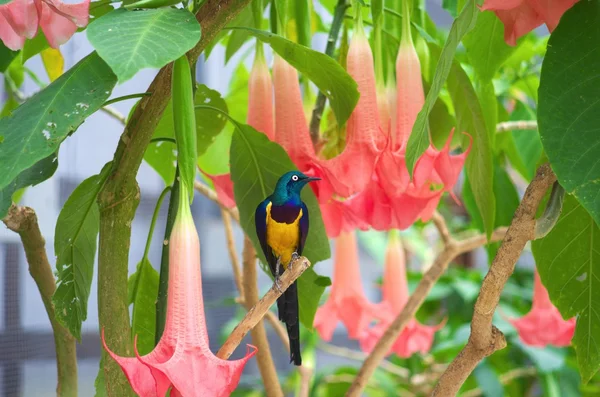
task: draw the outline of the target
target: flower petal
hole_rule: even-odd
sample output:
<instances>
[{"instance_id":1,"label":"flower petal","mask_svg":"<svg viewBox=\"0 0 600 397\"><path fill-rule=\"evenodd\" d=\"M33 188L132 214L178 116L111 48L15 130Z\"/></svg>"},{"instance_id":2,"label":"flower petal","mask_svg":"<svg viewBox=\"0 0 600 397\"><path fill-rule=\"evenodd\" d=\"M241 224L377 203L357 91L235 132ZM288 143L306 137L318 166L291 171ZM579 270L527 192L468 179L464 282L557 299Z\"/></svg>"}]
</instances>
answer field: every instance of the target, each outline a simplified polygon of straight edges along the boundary
<instances>
[{"instance_id":1,"label":"flower petal","mask_svg":"<svg viewBox=\"0 0 600 397\"><path fill-rule=\"evenodd\" d=\"M263 132L270 140L274 140L274 135L273 94L273 89L270 72L263 55L261 51L257 51L251 72L249 77L248 90L248 106L247 123L258 131Z\"/></svg>"},{"instance_id":2,"label":"flower petal","mask_svg":"<svg viewBox=\"0 0 600 397\"><path fill-rule=\"evenodd\" d=\"M0 28L1 30L6 22L11 27L15 34L24 39L27 38L32 38L37 34L39 20L37 8L33 0L15 0L0 7L0 15L3 15L6 20L7 21L0 24Z\"/></svg>"}]
</instances>

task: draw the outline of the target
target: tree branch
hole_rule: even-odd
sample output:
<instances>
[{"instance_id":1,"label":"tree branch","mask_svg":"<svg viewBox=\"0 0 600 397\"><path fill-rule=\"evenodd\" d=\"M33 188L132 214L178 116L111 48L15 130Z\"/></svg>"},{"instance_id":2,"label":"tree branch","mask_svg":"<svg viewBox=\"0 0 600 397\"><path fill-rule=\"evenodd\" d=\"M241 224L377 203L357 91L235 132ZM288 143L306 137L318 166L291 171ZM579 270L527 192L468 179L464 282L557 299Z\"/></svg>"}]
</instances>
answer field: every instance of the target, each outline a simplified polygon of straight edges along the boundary
<instances>
[{"instance_id":1,"label":"tree branch","mask_svg":"<svg viewBox=\"0 0 600 397\"><path fill-rule=\"evenodd\" d=\"M235 249L235 243L230 213L222 208L221 210L222 218L225 229L227 244L233 272L235 282L240 296L242 301L246 302L244 291L244 287L242 279L242 272L241 274L239 259Z\"/></svg>"},{"instance_id":2,"label":"tree branch","mask_svg":"<svg viewBox=\"0 0 600 397\"><path fill-rule=\"evenodd\" d=\"M265 315L281 294L305 271L310 267L310 262L304 257L300 257L291 263L287 270L283 274L280 278L281 291L280 292L274 284L261 300L256 303L248 312L242 321L240 322L229 336L224 344L217 353L217 357L224 359L228 359L245 336Z\"/></svg>"},{"instance_id":3,"label":"tree branch","mask_svg":"<svg viewBox=\"0 0 600 397\"><path fill-rule=\"evenodd\" d=\"M239 223L239 212L237 207L229 208L222 204L218 198L216 192L206 185L196 180L195 179L194 184L194 189L209 199L217 204L223 210L228 212L235 221Z\"/></svg>"},{"instance_id":4,"label":"tree branch","mask_svg":"<svg viewBox=\"0 0 600 397\"><path fill-rule=\"evenodd\" d=\"M255 326L251 329L251 336L252 342L257 348L257 361L265 389L265 392L268 397L275 396L284 396L272 357L269 343L263 321L259 320ZM244 305L248 311L259 301L258 290L258 281L256 267L256 252L250 239L246 236L244 240L243 259L243 271Z\"/></svg>"},{"instance_id":5,"label":"tree branch","mask_svg":"<svg viewBox=\"0 0 600 397\"><path fill-rule=\"evenodd\" d=\"M139 188L135 179L146 149L171 96L171 77L172 63L161 69L147 90L150 95L143 97L138 103L129 120L121 137L113 159L110 174L98 196L100 215L98 286L99 327L105 329L106 342L120 356L133 356L127 296L128 261L132 222L139 202ZM205 0L196 17L202 28L202 37L198 44L186 54L193 63L207 45L228 22L235 17L251 0ZM125 397L133 394L131 388L119 365L103 351L101 365L103 369L107 392L109 396Z\"/></svg>"},{"instance_id":6,"label":"tree branch","mask_svg":"<svg viewBox=\"0 0 600 397\"><path fill-rule=\"evenodd\" d=\"M360 396L367 384L368 380L382 361L410 319L413 318L433 286L445 271L451 261L459 255L488 243L486 236L481 234L459 241L452 238L442 217L438 215L434 217L434 222L444 240L444 234L446 241L443 251L438 255L429 269L424 275L402 311L386 330L364 362L354 381L347 392L347 396ZM499 228L493 232L490 242L501 240L506 233L507 228Z\"/></svg>"},{"instance_id":7,"label":"tree branch","mask_svg":"<svg viewBox=\"0 0 600 397\"><path fill-rule=\"evenodd\" d=\"M538 126L537 121L533 120L529 121L528 119L524 121L509 121L500 123L496 125L496 132L498 133L516 130L537 130Z\"/></svg>"},{"instance_id":8,"label":"tree branch","mask_svg":"<svg viewBox=\"0 0 600 397\"><path fill-rule=\"evenodd\" d=\"M52 302L52 297L56 289L55 279L45 249L45 241L40 231L36 214L32 208L17 206L13 204L10 208L8 214L3 220L8 229L20 235L29 266L29 271L38 288L53 330L55 344L58 380L56 392L58 396L77 396L78 390L76 347L75 338L56 319L54 306Z\"/></svg>"},{"instance_id":9,"label":"tree branch","mask_svg":"<svg viewBox=\"0 0 600 397\"><path fill-rule=\"evenodd\" d=\"M516 211L511 224L483 282L474 309L471 325L471 333L466 346L452 362L441 377L433 392L433 396L445 396L456 395L467 378L481 360L506 346L506 341L503 334L492 323L493 315L498 304L503 287L514 270L515 265L526 243L535 238L536 221L535 216L540 203L546 192L557 179L549 164L544 164L538 170L535 177L527 188L524 196Z\"/></svg>"}]
</instances>

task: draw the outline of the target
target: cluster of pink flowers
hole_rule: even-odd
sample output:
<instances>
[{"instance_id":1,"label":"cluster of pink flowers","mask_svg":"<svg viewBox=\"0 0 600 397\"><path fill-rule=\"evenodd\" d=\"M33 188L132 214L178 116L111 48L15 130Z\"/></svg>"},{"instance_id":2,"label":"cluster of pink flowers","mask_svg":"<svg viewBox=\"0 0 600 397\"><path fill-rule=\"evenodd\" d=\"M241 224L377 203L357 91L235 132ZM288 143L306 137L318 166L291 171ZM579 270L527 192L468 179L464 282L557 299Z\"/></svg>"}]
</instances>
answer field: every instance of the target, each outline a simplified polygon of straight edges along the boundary
<instances>
[{"instance_id":1,"label":"cluster of pink flowers","mask_svg":"<svg viewBox=\"0 0 600 397\"><path fill-rule=\"evenodd\" d=\"M18 50L22 48L26 39L30 39L36 36L40 27L50 46L56 48L68 41L78 28L87 26L89 19L89 8L90 0L86 0L78 4L66 4L58 0L14 0L9 3L0 6L0 38L10 50Z\"/></svg>"}]
</instances>

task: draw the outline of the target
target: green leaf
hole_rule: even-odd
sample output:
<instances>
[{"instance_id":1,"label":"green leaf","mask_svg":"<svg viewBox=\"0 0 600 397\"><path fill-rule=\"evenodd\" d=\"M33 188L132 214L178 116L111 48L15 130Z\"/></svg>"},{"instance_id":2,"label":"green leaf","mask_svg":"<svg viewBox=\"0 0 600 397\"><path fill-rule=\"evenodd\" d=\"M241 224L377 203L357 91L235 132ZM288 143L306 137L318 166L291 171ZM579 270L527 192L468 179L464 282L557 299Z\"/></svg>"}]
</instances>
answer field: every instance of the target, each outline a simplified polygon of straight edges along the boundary
<instances>
[{"instance_id":1,"label":"green leaf","mask_svg":"<svg viewBox=\"0 0 600 397\"><path fill-rule=\"evenodd\" d=\"M145 68L160 68L180 57L193 47L200 39L200 26L192 13L185 9L167 8L130 11L121 8L113 11L93 21L87 28L87 37L98 53L109 64L122 83L133 77L137 72Z\"/></svg>"},{"instance_id":2,"label":"green leaf","mask_svg":"<svg viewBox=\"0 0 600 397\"><path fill-rule=\"evenodd\" d=\"M101 106L109 96L116 82L116 78L108 66L94 51L83 59L55 81L36 94L20 106L8 117L0 119L0 136L4 136L4 140L0 145L0 189L4 188L22 172L56 151L64 139L75 131L84 120Z\"/></svg>"},{"instance_id":3,"label":"green leaf","mask_svg":"<svg viewBox=\"0 0 600 397\"><path fill-rule=\"evenodd\" d=\"M532 180L535 174L538 162L542 154L543 150L539 135L537 131L523 130L512 130L514 131L498 134L497 140L502 137L507 136L506 141L507 142L505 150L512 164L528 181ZM535 112L530 108L518 100L510 117L510 121L531 120L535 120L536 116Z\"/></svg>"},{"instance_id":4,"label":"green leaf","mask_svg":"<svg viewBox=\"0 0 600 397\"><path fill-rule=\"evenodd\" d=\"M457 0L442 0L442 6L452 17L456 18L457 14L458 14L457 5Z\"/></svg>"},{"instance_id":5,"label":"green leaf","mask_svg":"<svg viewBox=\"0 0 600 397\"><path fill-rule=\"evenodd\" d=\"M225 63L227 64L229 61L248 39L249 35L240 30L232 30L228 39L225 52ZM235 27L239 26L244 27L252 27L254 22L253 20L252 7L245 7L238 15L227 27Z\"/></svg>"},{"instance_id":6,"label":"green leaf","mask_svg":"<svg viewBox=\"0 0 600 397\"><path fill-rule=\"evenodd\" d=\"M329 100L339 125L344 124L351 114L358 101L359 95L357 88L357 84L352 78L334 59L323 53L318 52L288 40L280 36L264 31L248 28L239 27L231 29L240 29L256 37L265 43L269 44L275 52L301 73L312 81Z\"/></svg>"},{"instance_id":7,"label":"green leaf","mask_svg":"<svg viewBox=\"0 0 600 397\"><path fill-rule=\"evenodd\" d=\"M194 195L194 183L196 172L197 151L196 140L196 124L194 104L194 93L192 87L192 76L187 56L183 55L174 62L172 77L172 99L174 130L177 144L177 161L182 183L185 187L190 197L190 203Z\"/></svg>"},{"instance_id":8,"label":"green leaf","mask_svg":"<svg viewBox=\"0 0 600 397\"><path fill-rule=\"evenodd\" d=\"M471 151L466 159L465 166L466 173L470 181L475 202L483 220L484 228L489 237L492 233L494 225L495 209L495 199L493 191L493 171L491 139L486 126L486 121L482 112L480 103L476 93L467 75L458 63L454 61L448 81L448 89L454 105L457 123L456 133L467 132L473 139Z\"/></svg>"},{"instance_id":9,"label":"green leaf","mask_svg":"<svg viewBox=\"0 0 600 397\"><path fill-rule=\"evenodd\" d=\"M473 373L480 387L480 389L484 391L482 396L489 397L501 397L505 395L504 389L498 378L497 374L487 360L484 359L475 369Z\"/></svg>"},{"instance_id":10,"label":"green leaf","mask_svg":"<svg viewBox=\"0 0 600 397\"><path fill-rule=\"evenodd\" d=\"M218 141L223 134L221 132L225 126L227 120L221 113L203 109L195 109L196 127L196 137L197 153L200 159L206 151ZM176 147L172 142L158 141L149 144L143 159L158 172L168 186L172 185L175 173ZM196 90L194 103L212 106L228 113L227 104L217 91L211 89L201 83ZM154 132L153 139L160 138L174 138L174 130L172 101L170 101L161 118ZM214 161L218 161L226 154L228 162L228 156L229 141L217 154ZM206 172L211 173L208 169L201 168Z\"/></svg>"},{"instance_id":11,"label":"green leaf","mask_svg":"<svg viewBox=\"0 0 600 397\"><path fill-rule=\"evenodd\" d=\"M568 319L577 316L576 328L572 343L575 349L582 379L586 384L600 367L600 317L596 303L600 301L600 241L600 230L588 212L572 195L565 195L562 212L552 231L542 239L532 241L532 249L541 279L548 292L553 304L558 308L563 318Z\"/></svg>"},{"instance_id":12,"label":"green leaf","mask_svg":"<svg viewBox=\"0 0 600 397\"><path fill-rule=\"evenodd\" d=\"M410 174L412 175L415 163L425 151L429 145L428 126L428 117L436 101L453 65L454 54L459 43L463 36L471 30L475 25L479 11L475 0L468 0L460 14L455 20L452 25L447 40L442 49L430 89L425 99L425 103L418 115L414 125L408 142L406 156L406 164Z\"/></svg>"},{"instance_id":13,"label":"green leaf","mask_svg":"<svg viewBox=\"0 0 600 397\"><path fill-rule=\"evenodd\" d=\"M57 256L56 267L58 275L57 288L52 298L57 318L60 323L67 328L76 339L81 340L81 326L87 315L87 303L92 283L97 236L99 231L99 212L97 202L97 196L111 168L111 162L104 166L100 174L87 178L76 188L67 200L58 217L56 227L54 248Z\"/></svg>"},{"instance_id":14,"label":"green leaf","mask_svg":"<svg viewBox=\"0 0 600 397\"><path fill-rule=\"evenodd\" d=\"M598 161L598 149L600 145L599 120L600 108L600 75L596 66L600 64L600 53L597 46L600 41L600 2L583 1L576 4L564 14L557 29L552 33L542 67L539 95L538 121L542 144L558 180L566 191L574 195L600 226L600 197L598 193L600 185L600 161Z\"/></svg>"},{"instance_id":15,"label":"green leaf","mask_svg":"<svg viewBox=\"0 0 600 397\"><path fill-rule=\"evenodd\" d=\"M231 145L231 177L234 183L234 195L240 214L240 224L253 243L261 261L267 264L256 234L254 218L256 208L266 197L272 193L279 178L285 172L297 169L281 146L271 141L263 134L258 132L250 126L243 124L239 124L240 130L235 130ZM310 229L303 254L310 260L313 267L317 262L330 258L330 248L317 200L309 186L302 191L302 199L308 208ZM327 283L309 268L298 280L300 315L301 322L307 329L312 329L313 319L321 296Z\"/></svg>"},{"instance_id":16,"label":"green leaf","mask_svg":"<svg viewBox=\"0 0 600 397\"><path fill-rule=\"evenodd\" d=\"M469 59L479 79L486 81L491 81L496 72L515 50L517 46L509 46L504 40L504 26L500 19L491 11L483 11L477 18L476 24L472 31L466 35L463 40Z\"/></svg>"},{"instance_id":17,"label":"green leaf","mask_svg":"<svg viewBox=\"0 0 600 397\"><path fill-rule=\"evenodd\" d=\"M42 30L40 29L35 37L31 39L26 40L22 52L22 62L24 63L31 58L46 49L49 48L49 44Z\"/></svg>"},{"instance_id":18,"label":"green leaf","mask_svg":"<svg viewBox=\"0 0 600 397\"><path fill-rule=\"evenodd\" d=\"M152 266L147 258L143 258L141 262L139 262L135 273L130 276L128 283L129 304L133 304L132 317L132 336L137 335L137 345L140 355L145 355L152 351L155 346L156 311L155 307L158 295L159 274Z\"/></svg>"},{"instance_id":19,"label":"green leaf","mask_svg":"<svg viewBox=\"0 0 600 397\"><path fill-rule=\"evenodd\" d=\"M0 73L4 73L13 60L13 59L19 55L19 51L13 51L8 48L4 45L2 41L0 41Z\"/></svg>"},{"instance_id":20,"label":"green leaf","mask_svg":"<svg viewBox=\"0 0 600 397\"><path fill-rule=\"evenodd\" d=\"M34 186L50 178L56 171L58 165L57 152L39 161L31 167L23 171L12 181L4 188L0 192L0 219L5 217L12 203L14 193L23 188L30 186Z\"/></svg>"}]
</instances>

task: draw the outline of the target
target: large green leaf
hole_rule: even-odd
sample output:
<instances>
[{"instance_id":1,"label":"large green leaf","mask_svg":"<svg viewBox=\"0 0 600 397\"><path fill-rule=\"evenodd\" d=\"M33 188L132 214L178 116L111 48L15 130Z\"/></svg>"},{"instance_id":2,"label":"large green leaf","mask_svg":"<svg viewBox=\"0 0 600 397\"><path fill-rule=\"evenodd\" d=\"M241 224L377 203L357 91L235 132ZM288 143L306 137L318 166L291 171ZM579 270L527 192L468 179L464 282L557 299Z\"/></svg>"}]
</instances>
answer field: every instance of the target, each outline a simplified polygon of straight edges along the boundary
<instances>
[{"instance_id":1,"label":"large green leaf","mask_svg":"<svg viewBox=\"0 0 600 397\"><path fill-rule=\"evenodd\" d=\"M583 381L587 382L600 367L600 314L597 303L600 301L600 232L598 226L582 205L571 195L566 194L561 215L551 232L544 239L532 241L532 249L541 279L553 303L565 319L577 316L577 325L572 343L576 351L579 368Z\"/></svg>"},{"instance_id":2,"label":"large green leaf","mask_svg":"<svg viewBox=\"0 0 600 397\"><path fill-rule=\"evenodd\" d=\"M158 295L159 279L159 274L152 266L147 258L143 258L141 262L139 262L135 273L131 275L128 281L128 298L129 304L133 304L132 317L132 334L137 337L137 345L140 355L144 355L152 351L155 345L156 315L156 304Z\"/></svg>"},{"instance_id":3,"label":"large green leaf","mask_svg":"<svg viewBox=\"0 0 600 397\"><path fill-rule=\"evenodd\" d=\"M467 132L473 139L471 151L467 157L465 165L465 169L470 182L475 202L482 218L485 231L489 236L493 230L495 213L495 199L493 189L493 171L491 139L487 129L485 120L478 97L467 75L458 63L454 61L448 81L448 87L455 111L457 124L456 133Z\"/></svg>"},{"instance_id":4,"label":"large green leaf","mask_svg":"<svg viewBox=\"0 0 600 397\"><path fill-rule=\"evenodd\" d=\"M86 118L97 110L107 99L116 83L116 78L109 67L94 51L48 86L36 94L12 112L10 116L0 119L0 185L0 189L4 188L22 172L57 151L60 144L69 134L73 133Z\"/></svg>"},{"instance_id":5,"label":"large green leaf","mask_svg":"<svg viewBox=\"0 0 600 397\"><path fill-rule=\"evenodd\" d=\"M196 127L196 143L198 156L202 156L217 139L228 120L220 113L204 109L195 109ZM164 180L167 186L172 185L175 172L176 152L176 147L173 143L159 140L151 143L145 152L144 159L151 167L155 169ZM228 109L225 101L218 92L200 83L197 87L194 100L195 104L209 105L227 113ZM174 138L173 108L170 100L154 132L153 139L160 138ZM219 155L223 156L228 153L229 143L225 149Z\"/></svg>"},{"instance_id":6,"label":"large green leaf","mask_svg":"<svg viewBox=\"0 0 600 397\"><path fill-rule=\"evenodd\" d=\"M538 121L542 144L559 181L566 191L574 195L589 212L598 224L600 224L600 162L599 158L600 140L600 54L597 47L600 40L600 3L595 1L583 1L576 4L564 14L559 25L552 34L548 44L548 48L542 67L539 95Z\"/></svg>"},{"instance_id":7,"label":"large green leaf","mask_svg":"<svg viewBox=\"0 0 600 397\"><path fill-rule=\"evenodd\" d=\"M56 226L54 247L56 255L56 267L58 276L57 287L52 299L55 309L57 318L70 332L76 339L81 340L81 326L87 315L87 303L92 283L97 236L99 231L99 212L96 200L111 167L111 163L107 163L99 174L86 179L76 188L67 200L58 217Z\"/></svg>"},{"instance_id":8,"label":"large green leaf","mask_svg":"<svg viewBox=\"0 0 600 397\"><path fill-rule=\"evenodd\" d=\"M231 177L234 183L234 195L240 214L240 225L253 242L261 261L267 264L256 234L254 217L257 206L268 196L273 192L278 179L285 172L297 169L281 146L269 140L266 136L247 125L239 124L239 129L234 132L231 147ZM303 254L310 260L313 265L330 257L330 248L317 200L311 188L307 186L302 193L302 199L308 207L310 228ZM321 296L329 282L329 278L318 276L311 267L298 280L300 319L305 328L311 329L315 313Z\"/></svg>"},{"instance_id":9,"label":"large green leaf","mask_svg":"<svg viewBox=\"0 0 600 397\"><path fill-rule=\"evenodd\" d=\"M55 172L58 166L57 155L57 151L49 156L39 161L31 167L22 172L8 185L0 191L0 219L5 217L12 203L12 200L14 193L23 188L30 186L34 186L44 181L52 176Z\"/></svg>"},{"instance_id":10,"label":"large green leaf","mask_svg":"<svg viewBox=\"0 0 600 397\"><path fill-rule=\"evenodd\" d=\"M200 26L192 13L184 9L166 8L131 11L119 8L93 21L87 28L87 36L90 42L101 56L110 66L118 77L120 82L128 80L134 76L137 72L145 68L160 68L183 55L200 41Z\"/></svg>"},{"instance_id":11,"label":"large green leaf","mask_svg":"<svg viewBox=\"0 0 600 397\"><path fill-rule=\"evenodd\" d=\"M270 45L275 52L306 77L310 79L327 97L340 125L344 124L351 114L358 101L359 95L357 84L352 78L334 59L323 53L315 51L274 34L264 31L248 28L238 27L233 29L243 30Z\"/></svg>"},{"instance_id":12,"label":"large green leaf","mask_svg":"<svg viewBox=\"0 0 600 397\"><path fill-rule=\"evenodd\" d=\"M477 74L479 79L486 81L490 81L503 63L515 50L516 46L509 46L504 40L504 28L503 24L497 16L491 11L483 11L477 18L476 24L472 31L465 36L463 40L470 61Z\"/></svg>"},{"instance_id":13,"label":"large green leaf","mask_svg":"<svg viewBox=\"0 0 600 397\"><path fill-rule=\"evenodd\" d=\"M410 174L412 175L415 163L425 151L429 145L430 141L428 131L428 117L452 68L455 51L464 35L470 31L475 25L479 11L475 0L468 0L459 15L452 24L448 37L441 52L430 89L425 99L425 103L418 115L414 125L407 145L406 160L406 164Z\"/></svg>"}]
</instances>

